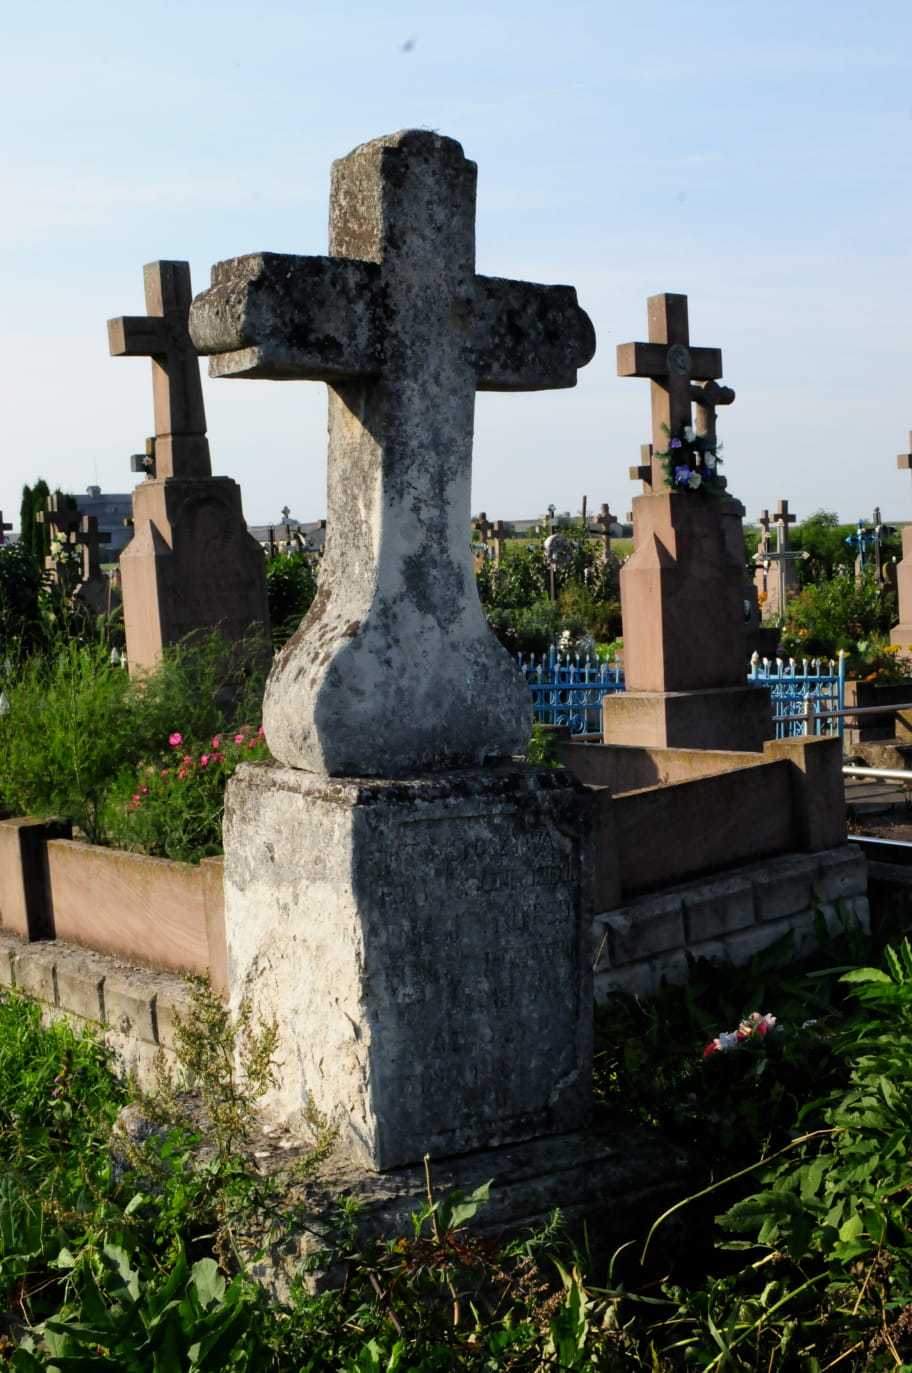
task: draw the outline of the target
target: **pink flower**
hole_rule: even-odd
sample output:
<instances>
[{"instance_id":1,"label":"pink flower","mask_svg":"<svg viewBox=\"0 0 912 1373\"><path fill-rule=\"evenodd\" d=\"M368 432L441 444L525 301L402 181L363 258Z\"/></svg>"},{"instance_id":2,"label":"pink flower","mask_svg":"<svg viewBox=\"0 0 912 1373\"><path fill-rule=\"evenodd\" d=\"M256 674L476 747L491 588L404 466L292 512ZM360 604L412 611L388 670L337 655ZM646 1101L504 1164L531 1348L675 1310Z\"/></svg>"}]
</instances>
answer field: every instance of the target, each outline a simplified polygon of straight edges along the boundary
<instances>
[{"instance_id":1,"label":"pink flower","mask_svg":"<svg viewBox=\"0 0 912 1373\"><path fill-rule=\"evenodd\" d=\"M182 760L185 765L192 765L193 760L191 755L184 755Z\"/></svg>"},{"instance_id":2,"label":"pink flower","mask_svg":"<svg viewBox=\"0 0 912 1373\"><path fill-rule=\"evenodd\" d=\"M142 786L140 790L142 794L148 794L149 788L146 786Z\"/></svg>"},{"instance_id":3,"label":"pink flower","mask_svg":"<svg viewBox=\"0 0 912 1373\"><path fill-rule=\"evenodd\" d=\"M179 746L182 742L182 735L178 731L169 736L169 744L174 747Z\"/></svg>"},{"instance_id":4,"label":"pink flower","mask_svg":"<svg viewBox=\"0 0 912 1373\"><path fill-rule=\"evenodd\" d=\"M164 768L166 769L161 770L159 775L162 779L169 775L169 768Z\"/></svg>"},{"instance_id":5,"label":"pink flower","mask_svg":"<svg viewBox=\"0 0 912 1373\"><path fill-rule=\"evenodd\" d=\"M220 735L216 734L212 740L212 745L213 749L218 749L220 744Z\"/></svg>"},{"instance_id":6,"label":"pink flower","mask_svg":"<svg viewBox=\"0 0 912 1373\"><path fill-rule=\"evenodd\" d=\"M236 744L240 744L244 742L245 737L243 733L238 733L234 738L233 742Z\"/></svg>"},{"instance_id":7,"label":"pink flower","mask_svg":"<svg viewBox=\"0 0 912 1373\"><path fill-rule=\"evenodd\" d=\"M204 754L200 756L200 764L204 767L208 764L209 760L209 754Z\"/></svg>"},{"instance_id":8,"label":"pink flower","mask_svg":"<svg viewBox=\"0 0 912 1373\"><path fill-rule=\"evenodd\" d=\"M262 725L258 728L257 733L260 738L264 737L264 729Z\"/></svg>"},{"instance_id":9,"label":"pink flower","mask_svg":"<svg viewBox=\"0 0 912 1373\"><path fill-rule=\"evenodd\" d=\"M249 749L253 749L257 747L259 741L256 739L249 740L247 745Z\"/></svg>"}]
</instances>

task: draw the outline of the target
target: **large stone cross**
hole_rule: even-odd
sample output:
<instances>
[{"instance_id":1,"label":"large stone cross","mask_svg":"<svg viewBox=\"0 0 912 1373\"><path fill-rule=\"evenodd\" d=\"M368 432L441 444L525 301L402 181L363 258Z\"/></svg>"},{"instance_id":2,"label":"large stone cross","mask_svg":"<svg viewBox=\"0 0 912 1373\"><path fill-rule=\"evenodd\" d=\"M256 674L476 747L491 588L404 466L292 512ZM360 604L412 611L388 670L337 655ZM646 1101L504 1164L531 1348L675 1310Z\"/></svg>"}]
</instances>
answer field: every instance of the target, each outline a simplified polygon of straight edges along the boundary
<instances>
[{"instance_id":1,"label":"large stone cross","mask_svg":"<svg viewBox=\"0 0 912 1373\"><path fill-rule=\"evenodd\" d=\"M619 345L617 351L617 375L649 378L651 383L653 454L650 459L652 489L659 492L666 488L663 462L653 455L668 450L669 435L691 424L694 382L711 382L722 376L722 356L719 348L694 347L690 346L687 296L665 293L647 299L649 341ZM631 475L642 476L640 469L632 469ZM716 399L715 403L730 403Z\"/></svg>"},{"instance_id":2,"label":"large stone cross","mask_svg":"<svg viewBox=\"0 0 912 1373\"><path fill-rule=\"evenodd\" d=\"M333 165L328 258L260 254L216 264L210 290L193 301L189 329L199 351L210 355L210 375L320 380L329 383L328 539L318 598L271 673L264 706L264 727L273 754L290 765L335 775L390 776L474 763L523 748L530 718L526 688L487 630L475 589L469 533L474 396L477 389L512 391L572 386L594 350L593 329L570 286L542 286L475 274L475 166L453 139L414 129L367 143Z\"/></svg>"},{"instance_id":3,"label":"large stone cross","mask_svg":"<svg viewBox=\"0 0 912 1373\"><path fill-rule=\"evenodd\" d=\"M206 477L212 474L198 357L188 332L188 314L192 298L189 263L178 261L159 261L143 267L147 316L118 318L108 321L109 349L113 356L149 356L152 361L155 439L155 477Z\"/></svg>"}]
</instances>

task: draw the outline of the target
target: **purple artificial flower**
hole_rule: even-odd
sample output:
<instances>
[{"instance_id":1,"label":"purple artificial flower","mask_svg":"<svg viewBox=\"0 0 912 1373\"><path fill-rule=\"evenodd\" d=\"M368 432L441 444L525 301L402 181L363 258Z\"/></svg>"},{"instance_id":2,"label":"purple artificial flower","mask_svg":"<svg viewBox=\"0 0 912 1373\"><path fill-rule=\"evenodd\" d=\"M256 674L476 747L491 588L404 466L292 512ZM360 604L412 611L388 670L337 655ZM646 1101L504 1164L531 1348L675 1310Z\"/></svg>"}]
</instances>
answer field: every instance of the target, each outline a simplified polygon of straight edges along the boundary
<instances>
[{"instance_id":1,"label":"purple artificial flower","mask_svg":"<svg viewBox=\"0 0 912 1373\"><path fill-rule=\"evenodd\" d=\"M672 438L670 441L669 448L673 450L677 449L682 447L682 443L681 439L677 438Z\"/></svg>"},{"instance_id":2,"label":"purple artificial flower","mask_svg":"<svg viewBox=\"0 0 912 1373\"><path fill-rule=\"evenodd\" d=\"M688 484L691 474L691 469L685 465L675 467L674 478L676 483L683 486Z\"/></svg>"}]
</instances>

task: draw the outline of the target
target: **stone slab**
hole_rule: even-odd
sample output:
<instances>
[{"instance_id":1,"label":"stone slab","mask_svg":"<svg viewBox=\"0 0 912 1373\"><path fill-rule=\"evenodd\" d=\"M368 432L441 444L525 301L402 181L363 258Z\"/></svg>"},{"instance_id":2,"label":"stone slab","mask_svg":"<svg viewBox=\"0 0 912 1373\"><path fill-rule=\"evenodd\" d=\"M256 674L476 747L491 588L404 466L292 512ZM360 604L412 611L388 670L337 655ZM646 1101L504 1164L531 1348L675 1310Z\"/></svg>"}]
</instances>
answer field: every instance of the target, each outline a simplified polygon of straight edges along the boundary
<instances>
[{"instance_id":1,"label":"stone slab","mask_svg":"<svg viewBox=\"0 0 912 1373\"><path fill-rule=\"evenodd\" d=\"M630 689L603 697L603 738L605 743L656 749L701 749L761 753L764 741L774 736L771 699L767 689L742 685L682 692L660 692Z\"/></svg>"},{"instance_id":2,"label":"stone slab","mask_svg":"<svg viewBox=\"0 0 912 1373\"><path fill-rule=\"evenodd\" d=\"M207 878L199 866L66 840L51 840L47 846L47 862L55 933L58 938L130 961L176 972L205 973L210 961L207 922L206 889L217 876L217 869ZM210 893L210 903L217 908L217 890Z\"/></svg>"},{"instance_id":3,"label":"stone slab","mask_svg":"<svg viewBox=\"0 0 912 1373\"><path fill-rule=\"evenodd\" d=\"M228 784L225 818L225 920L231 1005L250 995L256 1017L278 1023L282 1081L266 1107L279 1121L302 1121L310 1101L339 1128L343 1147L369 1167L385 1170L434 1154L448 1154L577 1127L589 1117L592 995L590 939L593 805L591 795L567 772L517 766L428 775L408 782L325 778L275 764L246 764Z\"/></svg>"}]
</instances>

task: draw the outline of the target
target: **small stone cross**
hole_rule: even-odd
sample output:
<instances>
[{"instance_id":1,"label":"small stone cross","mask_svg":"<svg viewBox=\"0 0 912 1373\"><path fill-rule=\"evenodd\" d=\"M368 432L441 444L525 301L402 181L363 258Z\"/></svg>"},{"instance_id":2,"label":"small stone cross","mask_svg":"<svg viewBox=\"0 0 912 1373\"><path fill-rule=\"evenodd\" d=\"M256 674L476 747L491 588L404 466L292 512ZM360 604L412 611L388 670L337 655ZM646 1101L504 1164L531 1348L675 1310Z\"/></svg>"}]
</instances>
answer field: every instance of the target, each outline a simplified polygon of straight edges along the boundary
<instances>
[{"instance_id":1,"label":"small stone cross","mask_svg":"<svg viewBox=\"0 0 912 1373\"><path fill-rule=\"evenodd\" d=\"M479 544L485 547L488 546L490 537L493 533L494 528L494 524L487 519L486 511L482 511L476 520L472 520L472 531L478 534Z\"/></svg>"},{"instance_id":2,"label":"small stone cross","mask_svg":"<svg viewBox=\"0 0 912 1373\"><path fill-rule=\"evenodd\" d=\"M81 513L77 509L64 505L61 495L55 494L48 498L46 510L36 512L35 519L37 523L46 524L66 542L73 542L71 535L79 528L82 518Z\"/></svg>"},{"instance_id":3,"label":"small stone cross","mask_svg":"<svg viewBox=\"0 0 912 1373\"><path fill-rule=\"evenodd\" d=\"M760 541L758 547L758 556L763 556L769 551L770 545L770 518L768 510L764 509L757 521L761 530Z\"/></svg>"},{"instance_id":4,"label":"small stone cross","mask_svg":"<svg viewBox=\"0 0 912 1373\"><path fill-rule=\"evenodd\" d=\"M211 477L211 466L198 357L188 331L188 314L192 298L189 263L176 261L160 261L144 266L145 297L148 314L142 317L122 317L108 321L109 349L113 356L149 356L152 361L155 436L155 477Z\"/></svg>"},{"instance_id":5,"label":"small stone cross","mask_svg":"<svg viewBox=\"0 0 912 1373\"><path fill-rule=\"evenodd\" d=\"M611 550L611 526L617 518L611 513L608 504L602 504L599 513L595 518L595 523L600 526L601 536L603 540L603 557L607 559Z\"/></svg>"},{"instance_id":6,"label":"small stone cross","mask_svg":"<svg viewBox=\"0 0 912 1373\"><path fill-rule=\"evenodd\" d=\"M13 528L12 524L3 521L3 514L0 510L0 545L6 542L5 537L5 532Z\"/></svg>"},{"instance_id":7,"label":"small stone cross","mask_svg":"<svg viewBox=\"0 0 912 1373\"><path fill-rule=\"evenodd\" d=\"M329 383L328 544L317 604L272 671L264 705L264 725L273 754L287 764L333 775L408 775L416 768L457 766L514 751L510 741L527 731L527 702L512 685L514 671L493 650L476 595L468 530L475 390L514 391L569 387L594 351L594 332L572 289L487 277L475 273L475 168L456 141L428 131L409 130L364 144L333 165L328 258L258 254L215 265L211 289L193 301L190 331L199 352L210 355L210 375L319 380ZM402 672L423 684L405 719L395 699ZM449 703L443 723L433 702L445 684ZM489 704L501 675L507 700L496 708Z\"/></svg>"},{"instance_id":8,"label":"small stone cross","mask_svg":"<svg viewBox=\"0 0 912 1373\"><path fill-rule=\"evenodd\" d=\"M87 514L81 518L78 528L73 535L73 542L81 545L82 555L82 581L86 582L95 577L101 576L100 546L111 542L111 534L107 532L99 532L97 517Z\"/></svg>"},{"instance_id":9,"label":"small stone cross","mask_svg":"<svg viewBox=\"0 0 912 1373\"><path fill-rule=\"evenodd\" d=\"M648 341L619 345L617 351L617 375L649 378L651 383L653 453L667 451L669 438L666 428L673 433L691 424L692 415L693 383L713 381L723 375L721 350L717 348L694 347L690 346L687 301L687 296L667 293L648 298ZM650 460L652 489L659 492L665 489L664 465L652 454Z\"/></svg>"}]
</instances>

